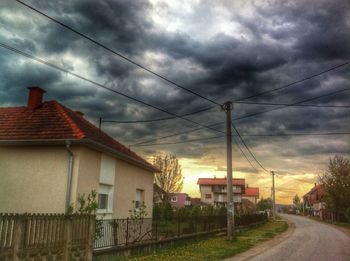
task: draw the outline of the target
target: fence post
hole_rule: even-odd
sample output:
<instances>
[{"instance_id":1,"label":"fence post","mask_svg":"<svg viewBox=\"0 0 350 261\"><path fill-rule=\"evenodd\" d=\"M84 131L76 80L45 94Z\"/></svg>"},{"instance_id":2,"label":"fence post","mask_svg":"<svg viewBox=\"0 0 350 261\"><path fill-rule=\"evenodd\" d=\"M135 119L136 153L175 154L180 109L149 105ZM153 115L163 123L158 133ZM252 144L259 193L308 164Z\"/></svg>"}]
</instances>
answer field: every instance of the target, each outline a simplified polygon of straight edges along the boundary
<instances>
[{"instance_id":1,"label":"fence post","mask_svg":"<svg viewBox=\"0 0 350 261\"><path fill-rule=\"evenodd\" d=\"M198 220L197 222L198 217L196 215L194 218L194 231L197 235L198 231L197 230L197 226Z\"/></svg>"},{"instance_id":2,"label":"fence post","mask_svg":"<svg viewBox=\"0 0 350 261\"><path fill-rule=\"evenodd\" d=\"M180 235L180 218L179 217L177 218L178 222L178 238Z\"/></svg>"},{"instance_id":3,"label":"fence post","mask_svg":"<svg viewBox=\"0 0 350 261\"><path fill-rule=\"evenodd\" d=\"M129 230L129 218L127 218L126 221L126 245L128 245Z\"/></svg>"},{"instance_id":4,"label":"fence post","mask_svg":"<svg viewBox=\"0 0 350 261\"><path fill-rule=\"evenodd\" d=\"M87 236L88 238L87 243L87 247L86 260L88 261L92 261L93 255L93 251L95 236L96 223L96 219L95 215L89 215L88 221L89 221L88 235Z\"/></svg>"},{"instance_id":5,"label":"fence post","mask_svg":"<svg viewBox=\"0 0 350 261\"><path fill-rule=\"evenodd\" d=\"M23 215L16 215L14 216L15 222L14 221L13 240L13 259L14 261L18 261L19 260L18 255L19 250L22 246L22 234L24 233L23 222Z\"/></svg>"},{"instance_id":6,"label":"fence post","mask_svg":"<svg viewBox=\"0 0 350 261\"><path fill-rule=\"evenodd\" d=\"M63 260L65 261L69 261L70 259L70 254L72 239L72 221L71 216L67 216L65 217L64 218L64 245Z\"/></svg>"},{"instance_id":7,"label":"fence post","mask_svg":"<svg viewBox=\"0 0 350 261\"><path fill-rule=\"evenodd\" d=\"M155 239L157 242L158 238L158 222L159 221L155 220Z\"/></svg>"}]
</instances>

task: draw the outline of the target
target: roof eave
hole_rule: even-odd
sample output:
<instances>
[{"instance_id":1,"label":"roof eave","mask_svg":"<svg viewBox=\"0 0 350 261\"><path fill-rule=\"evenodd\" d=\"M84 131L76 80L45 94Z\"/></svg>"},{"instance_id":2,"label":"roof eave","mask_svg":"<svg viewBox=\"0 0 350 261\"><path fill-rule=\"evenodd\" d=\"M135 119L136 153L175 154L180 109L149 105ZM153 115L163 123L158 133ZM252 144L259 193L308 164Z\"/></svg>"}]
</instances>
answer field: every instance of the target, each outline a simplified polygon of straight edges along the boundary
<instances>
[{"instance_id":1,"label":"roof eave","mask_svg":"<svg viewBox=\"0 0 350 261\"><path fill-rule=\"evenodd\" d=\"M100 143L94 141L90 139L84 139L80 141L82 142L81 143L89 147L91 147L105 152L115 157L134 164L144 169L148 170L152 172L157 173L161 172L160 170L153 166L149 163L149 165L142 161L138 160L118 151Z\"/></svg>"}]
</instances>

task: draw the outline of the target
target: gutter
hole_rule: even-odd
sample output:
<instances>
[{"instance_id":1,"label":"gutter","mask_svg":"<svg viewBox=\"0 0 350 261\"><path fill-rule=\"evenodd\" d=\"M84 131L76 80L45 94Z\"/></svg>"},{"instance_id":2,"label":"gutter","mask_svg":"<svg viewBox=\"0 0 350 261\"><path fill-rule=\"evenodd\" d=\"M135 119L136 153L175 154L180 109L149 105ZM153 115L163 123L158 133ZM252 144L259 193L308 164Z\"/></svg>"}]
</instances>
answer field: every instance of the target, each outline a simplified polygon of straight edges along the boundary
<instances>
[{"instance_id":1,"label":"gutter","mask_svg":"<svg viewBox=\"0 0 350 261\"><path fill-rule=\"evenodd\" d=\"M67 213L68 210L70 205L71 199L71 192L72 180L73 172L74 156L70 148L71 148L71 142L67 140L66 143L66 147L68 154L68 170L67 181L66 200L65 209Z\"/></svg>"}]
</instances>

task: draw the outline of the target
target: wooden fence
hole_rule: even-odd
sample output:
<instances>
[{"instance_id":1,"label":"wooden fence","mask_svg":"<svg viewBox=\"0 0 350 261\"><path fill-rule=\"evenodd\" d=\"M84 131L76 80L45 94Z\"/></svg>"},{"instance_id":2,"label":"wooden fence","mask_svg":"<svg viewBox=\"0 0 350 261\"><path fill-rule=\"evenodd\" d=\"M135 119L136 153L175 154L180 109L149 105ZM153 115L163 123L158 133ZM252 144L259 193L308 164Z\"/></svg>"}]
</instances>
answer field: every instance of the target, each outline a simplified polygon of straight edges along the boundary
<instances>
[{"instance_id":1,"label":"wooden fence","mask_svg":"<svg viewBox=\"0 0 350 261\"><path fill-rule=\"evenodd\" d=\"M95 216L87 215L71 215L69 216L61 214L0 214L0 260L69 260L92 260L92 249L94 237L95 221Z\"/></svg>"}]
</instances>

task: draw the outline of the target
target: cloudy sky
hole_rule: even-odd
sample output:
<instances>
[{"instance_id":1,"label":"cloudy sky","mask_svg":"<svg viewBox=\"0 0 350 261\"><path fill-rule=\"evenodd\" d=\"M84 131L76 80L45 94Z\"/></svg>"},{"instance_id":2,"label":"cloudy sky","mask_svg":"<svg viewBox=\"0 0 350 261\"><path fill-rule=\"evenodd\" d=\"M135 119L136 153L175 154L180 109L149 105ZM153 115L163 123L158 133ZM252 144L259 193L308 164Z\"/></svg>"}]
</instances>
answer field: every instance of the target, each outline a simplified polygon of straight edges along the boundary
<instances>
[{"instance_id":1,"label":"cloudy sky","mask_svg":"<svg viewBox=\"0 0 350 261\"><path fill-rule=\"evenodd\" d=\"M24 1L26 3L59 20L127 57L173 81L218 103L237 100L280 87L345 63L350 60L350 2L346 0L255 1L119 1L115 0L93 1ZM15 1L6 0L0 2L0 42L116 90L173 113L181 115L208 108L212 108L186 117L203 125L219 124L212 127L222 132L205 129L195 130L199 125L180 119L143 123L103 123L103 130L126 145L141 143L151 145L130 147L148 159L154 154L160 152L175 153L181 160L185 181L184 191L196 197L199 193L196 182L199 177L224 177L226 162L225 140L222 136L225 129L225 115L219 106L164 81L62 27ZM256 135L269 135L319 133L350 133L350 109L343 106L349 106L350 84L350 65L344 65L327 73L288 87L234 104L233 122L248 146L264 168L277 171L277 201L283 203L291 203L293 195L305 193L317 180L317 176L325 170L329 157L338 154L350 156L350 135L306 136L251 136ZM40 86L46 90L45 100L54 99L71 108L84 112L87 118L97 124L99 116L104 120L125 121L149 120L170 117L165 113L125 98L77 78L26 58L0 46L0 106L17 106L26 104L27 86ZM250 186L259 186L263 196L270 196L271 177L255 162L240 142L240 145L255 169L248 163L234 143L233 148L234 177L244 177ZM324 105L328 107L266 105L266 103L289 104L305 101L303 104ZM251 116L267 109L272 111ZM160 145L154 143L178 143ZM165 136L171 137L156 140Z\"/></svg>"}]
</instances>

